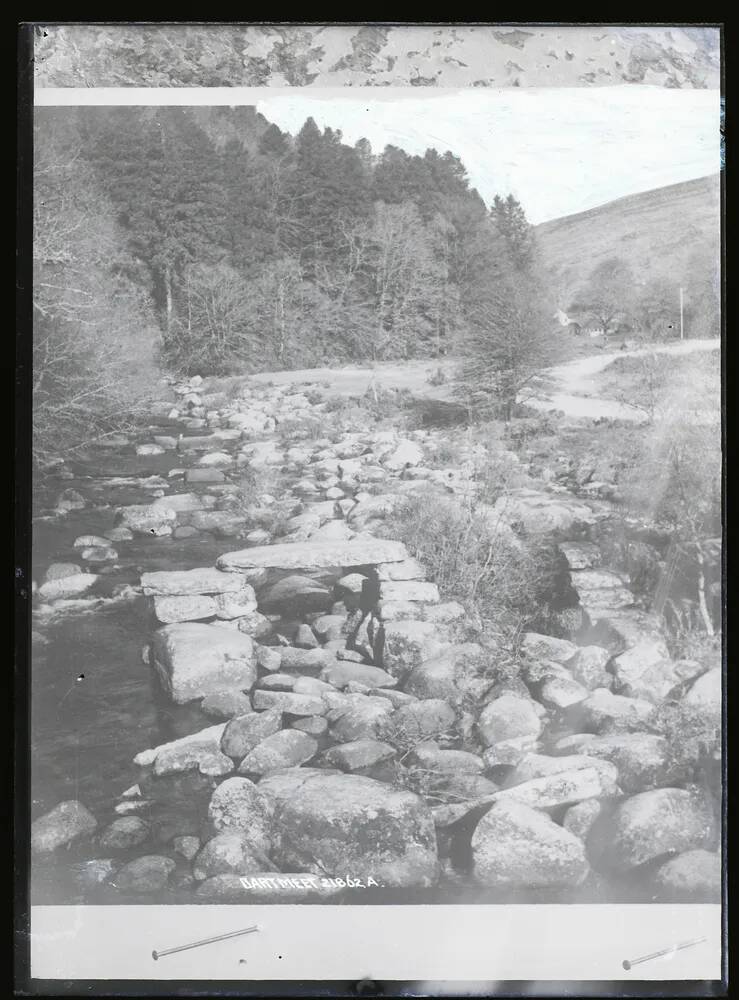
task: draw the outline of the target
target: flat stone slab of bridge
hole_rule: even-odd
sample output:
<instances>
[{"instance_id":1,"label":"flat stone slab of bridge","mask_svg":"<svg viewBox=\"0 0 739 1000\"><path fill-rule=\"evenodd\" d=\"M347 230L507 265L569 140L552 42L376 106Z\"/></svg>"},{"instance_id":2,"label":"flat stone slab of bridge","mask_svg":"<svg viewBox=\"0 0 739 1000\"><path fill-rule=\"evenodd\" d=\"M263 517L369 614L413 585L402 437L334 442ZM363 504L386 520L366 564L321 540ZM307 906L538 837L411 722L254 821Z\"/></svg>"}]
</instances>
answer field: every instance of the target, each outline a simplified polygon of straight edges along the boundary
<instances>
[{"instance_id":1,"label":"flat stone slab of bridge","mask_svg":"<svg viewBox=\"0 0 739 1000\"><path fill-rule=\"evenodd\" d=\"M292 569L321 569L335 567L347 567L399 562L409 559L409 555L402 542L372 538L362 540L282 543L249 548L221 555L217 561L217 568L224 571L235 571L257 568Z\"/></svg>"}]
</instances>

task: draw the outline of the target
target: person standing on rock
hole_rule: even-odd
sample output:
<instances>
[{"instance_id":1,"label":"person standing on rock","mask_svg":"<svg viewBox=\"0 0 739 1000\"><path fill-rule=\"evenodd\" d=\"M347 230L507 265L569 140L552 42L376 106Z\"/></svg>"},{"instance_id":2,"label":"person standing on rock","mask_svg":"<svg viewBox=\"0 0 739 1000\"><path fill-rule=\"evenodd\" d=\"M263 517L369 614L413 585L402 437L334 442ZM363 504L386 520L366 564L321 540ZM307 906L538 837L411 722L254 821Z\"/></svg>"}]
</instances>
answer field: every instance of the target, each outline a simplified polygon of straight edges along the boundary
<instances>
[{"instance_id":1,"label":"person standing on rock","mask_svg":"<svg viewBox=\"0 0 739 1000\"><path fill-rule=\"evenodd\" d=\"M359 596L359 606L353 611L348 623L349 631L346 645L348 649L355 649L359 630L369 615L379 618L380 582L377 570L373 568L363 582L361 592Z\"/></svg>"}]
</instances>

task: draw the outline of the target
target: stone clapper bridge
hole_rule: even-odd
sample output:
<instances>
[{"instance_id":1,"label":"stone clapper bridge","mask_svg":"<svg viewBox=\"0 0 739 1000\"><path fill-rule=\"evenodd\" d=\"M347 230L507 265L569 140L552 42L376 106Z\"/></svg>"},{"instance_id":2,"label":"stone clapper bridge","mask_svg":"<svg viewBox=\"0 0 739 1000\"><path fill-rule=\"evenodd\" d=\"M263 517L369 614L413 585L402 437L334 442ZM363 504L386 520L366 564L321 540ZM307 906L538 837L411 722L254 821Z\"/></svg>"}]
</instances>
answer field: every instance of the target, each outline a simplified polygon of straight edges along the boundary
<instances>
[{"instance_id":1,"label":"stone clapper bridge","mask_svg":"<svg viewBox=\"0 0 739 1000\"><path fill-rule=\"evenodd\" d=\"M114 821L102 831L81 803L63 803L33 825L34 850L45 854L78 837L90 837L113 858L103 877L127 894L191 890L199 900L245 902L243 875L253 876L248 899L275 898L271 876L313 873L278 900L331 897L346 890L333 876L371 875L384 888L407 889L459 884L516 892L580 890L595 871L620 877L652 865L654 886L672 889L694 871L714 886L718 860L714 820L706 802L672 772L667 742L648 728L657 705L676 692L707 713L720 706L720 671L671 660L657 621L637 609L624 577L603 567L596 536L601 509L561 489L516 489L490 509L491 530L504 532L513 545L520 534L558 537L583 618L597 626L588 645L532 632L522 636L520 679L490 685L490 649L465 640L466 614L460 603L444 601L422 565L397 541L379 537L396 502L417 489L465 490L465 471L429 468L426 449L434 432L338 432L315 444L278 445L275 420L322 410L288 386L266 386L217 410L207 410L197 379L175 388L180 403L168 413L195 431L210 423L212 433L138 447L139 451L176 446L188 458L204 453L195 466L181 471L187 483L209 493L176 493L120 511L118 530L160 540L185 529L231 537L245 530L245 517L217 504L230 493L225 473L235 462L223 443L241 445L235 468L271 469L290 463L302 476L290 489L303 508L286 521L286 539L274 542L263 527L246 533L247 547L220 555L214 567L142 573L141 586L159 623L145 652L166 696L176 705L196 705L217 723L136 755L141 780L119 796ZM149 814L163 803L174 811L183 791L202 806L203 834L185 828L153 853ZM379 583L379 604L362 619L362 589L373 574ZM367 490L392 480L396 491L377 494Z\"/></svg>"}]
</instances>

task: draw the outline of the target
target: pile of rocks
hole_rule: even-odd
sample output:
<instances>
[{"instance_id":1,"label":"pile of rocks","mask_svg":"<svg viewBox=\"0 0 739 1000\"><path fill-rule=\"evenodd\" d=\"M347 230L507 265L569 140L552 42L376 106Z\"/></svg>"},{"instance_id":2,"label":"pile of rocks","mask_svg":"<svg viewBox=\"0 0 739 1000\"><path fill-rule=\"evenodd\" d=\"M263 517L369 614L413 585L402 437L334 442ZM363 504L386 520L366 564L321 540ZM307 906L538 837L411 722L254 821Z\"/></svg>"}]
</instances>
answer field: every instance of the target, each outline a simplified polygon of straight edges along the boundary
<instances>
[{"instance_id":1,"label":"pile of rocks","mask_svg":"<svg viewBox=\"0 0 739 1000\"><path fill-rule=\"evenodd\" d=\"M443 600L421 564L397 541L381 537L387 517L404 495L418 489L466 490L464 469L453 476L427 466L429 432L354 431L285 446L275 435L281 421L325 411L302 394L271 386L217 408L194 380L176 388L179 404L171 411L193 431L208 427L211 433L174 442L184 457L201 456L182 474L210 491L164 495L146 507L121 509L120 528L163 540L183 527L243 536L247 547L222 554L214 567L142 574L141 584L158 626L144 655L174 704L196 706L212 723L182 738L138 753L139 780L116 803L117 818L101 831L81 803L63 803L34 824L34 849L43 855L87 837L99 854L84 876L128 894L189 890L203 899L249 901L241 877L249 875L261 899L333 895L342 889L330 877L369 877L383 887L431 887L441 882L504 890L575 892L612 874L646 880L657 896L716 896L720 882L718 834L711 804L676 766L668 740L649 728L656 708L678 698L720 727L721 673L691 661L672 661L656 621L636 608L624 578L604 567L589 532L599 516L591 506L560 491L517 489L491 510L491 523L503 524L513 539L528 535L557 538L591 630L581 643L529 632L522 638L518 676L496 669L507 654L491 641L467 642L465 609ZM285 531L276 542L267 528L248 530L246 518L215 507L229 498L227 475L244 468L280 468L293 477ZM378 584L378 601L356 630L368 581ZM276 872L296 885L270 890Z\"/></svg>"}]
</instances>

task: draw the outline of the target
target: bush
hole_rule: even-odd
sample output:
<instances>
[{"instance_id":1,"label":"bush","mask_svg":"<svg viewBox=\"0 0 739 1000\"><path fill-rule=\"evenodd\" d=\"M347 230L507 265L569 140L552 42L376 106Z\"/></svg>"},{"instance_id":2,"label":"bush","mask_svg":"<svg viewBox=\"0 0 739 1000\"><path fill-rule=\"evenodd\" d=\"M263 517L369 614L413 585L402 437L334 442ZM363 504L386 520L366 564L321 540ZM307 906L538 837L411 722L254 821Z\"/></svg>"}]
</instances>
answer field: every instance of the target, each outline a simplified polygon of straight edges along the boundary
<instances>
[{"instance_id":1,"label":"bush","mask_svg":"<svg viewBox=\"0 0 739 1000\"><path fill-rule=\"evenodd\" d=\"M458 446L447 440L443 440L436 445L433 454L433 459L435 467L444 466L458 466L460 463L460 451Z\"/></svg>"},{"instance_id":2,"label":"bush","mask_svg":"<svg viewBox=\"0 0 739 1000\"><path fill-rule=\"evenodd\" d=\"M407 388L397 389L373 384L365 392L359 400L360 405L368 410L372 418L377 422L390 418L397 418L413 405L413 397Z\"/></svg>"},{"instance_id":3,"label":"bush","mask_svg":"<svg viewBox=\"0 0 739 1000\"><path fill-rule=\"evenodd\" d=\"M292 512L283 505L278 503L265 506L261 498L266 495L279 497L282 492L279 473L274 467L258 468L244 467L238 485L238 492L228 497L228 506L248 519L248 531L259 527L268 530L274 537L285 533L286 522Z\"/></svg>"},{"instance_id":4,"label":"bush","mask_svg":"<svg viewBox=\"0 0 739 1000\"><path fill-rule=\"evenodd\" d=\"M316 441L325 437L326 425L324 420L316 416L304 416L306 417L285 418L279 422L277 429L281 442L287 447L299 441Z\"/></svg>"},{"instance_id":5,"label":"bush","mask_svg":"<svg viewBox=\"0 0 739 1000\"><path fill-rule=\"evenodd\" d=\"M404 763L404 758L422 743L453 740L456 735L451 729L443 730L430 734L418 723L414 724L408 720L399 721L394 713L383 718L378 722L376 731L378 740L389 743L401 753L400 761Z\"/></svg>"},{"instance_id":6,"label":"bush","mask_svg":"<svg viewBox=\"0 0 739 1000\"><path fill-rule=\"evenodd\" d=\"M346 410L356 406L356 402L340 395L328 397L325 402L324 412L339 414Z\"/></svg>"},{"instance_id":7,"label":"bush","mask_svg":"<svg viewBox=\"0 0 739 1000\"><path fill-rule=\"evenodd\" d=\"M458 600L483 623L483 631L492 622L507 631L514 631L541 611L541 590L546 587L546 566L538 561L538 555L495 528L488 515L478 512L472 504L465 505L456 499L432 493L425 493L410 497L397 507L388 520L390 535L403 541L412 555L424 564L445 599Z\"/></svg>"},{"instance_id":8,"label":"bush","mask_svg":"<svg viewBox=\"0 0 739 1000\"><path fill-rule=\"evenodd\" d=\"M438 386L446 384L448 380L446 374L441 367L438 367L435 372L429 374L426 379L427 383L433 386Z\"/></svg>"},{"instance_id":9,"label":"bush","mask_svg":"<svg viewBox=\"0 0 739 1000\"><path fill-rule=\"evenodd\" d=\"M531 485L531 480L515 455L507 451L495 451L487 455L485 459L476 463L474 474L474 480L477 486L477 495L479 500L492 505L509 490Z\"/></svg>"}]
</instances>

